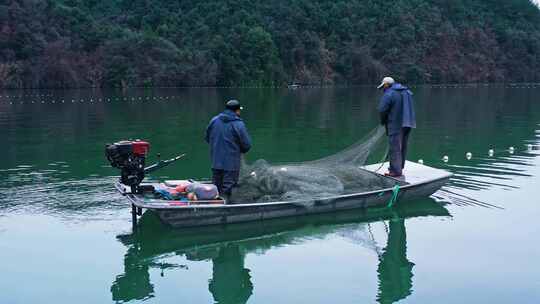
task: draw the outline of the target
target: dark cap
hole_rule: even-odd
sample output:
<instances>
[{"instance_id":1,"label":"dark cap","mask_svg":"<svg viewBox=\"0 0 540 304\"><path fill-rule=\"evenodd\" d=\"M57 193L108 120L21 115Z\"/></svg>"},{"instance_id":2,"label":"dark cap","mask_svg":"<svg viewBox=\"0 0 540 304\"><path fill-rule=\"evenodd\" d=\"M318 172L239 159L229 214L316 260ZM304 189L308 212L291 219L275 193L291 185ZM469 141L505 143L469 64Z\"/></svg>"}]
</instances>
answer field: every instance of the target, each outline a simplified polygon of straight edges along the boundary
<instances>
[{"instance_id":1,"label":"dark cap","mask_svg":"<svg viewBox=\"0 0 540 304\"><path fill-rule=\"evenodd\" d=\"M226 104L226 108L233 111L240 110L238 109L242 110L243 108L238 100L229 100Z\"/></svg>"}]
</instances>

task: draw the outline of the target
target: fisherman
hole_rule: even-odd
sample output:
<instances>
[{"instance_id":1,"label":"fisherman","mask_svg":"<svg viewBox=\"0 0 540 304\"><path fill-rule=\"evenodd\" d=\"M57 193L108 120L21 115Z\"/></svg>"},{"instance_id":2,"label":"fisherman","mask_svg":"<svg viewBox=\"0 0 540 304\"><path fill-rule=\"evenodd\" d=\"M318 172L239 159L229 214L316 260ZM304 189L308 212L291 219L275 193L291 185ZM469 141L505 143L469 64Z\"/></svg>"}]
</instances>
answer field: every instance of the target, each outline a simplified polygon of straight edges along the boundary
<instances>
[{"instance_id":1,"label":"fisherman","mask_svg":"<svg viewBox=\"0 0 540 304\"><path fill-rule=\"evenodd\" d=\"M229 100L226 104L226 109L221 113L212 119L207 127L205 140L210 146L210 151L212 166L213 182L218 188L219 193L223 195L228 203L229 202L233 187L238 183L241 158L241 154L247 153L251 147L251 140L245 125L240 116L242 108L238 100Z\"/></svg>"},{"instance_id":2,"label":"fisherman","mask_svg":"<svg viewBox=\"0 0 540 304\"><path fill-rule=\"evenodd\" d=\"M388 172L384 175L394 177L401 177L404 167L406 158L408 139L412 128L416 128L416 123L413 98L413 94L408 87L404 86L400 83L396 83L394 79L390 77L384 77L377 89L383 89L384 93L379 102L378 109L380 114L381 124L386 126L386 130L389 140L389 158L390 164Z\"/></svg>"}]
</instances>

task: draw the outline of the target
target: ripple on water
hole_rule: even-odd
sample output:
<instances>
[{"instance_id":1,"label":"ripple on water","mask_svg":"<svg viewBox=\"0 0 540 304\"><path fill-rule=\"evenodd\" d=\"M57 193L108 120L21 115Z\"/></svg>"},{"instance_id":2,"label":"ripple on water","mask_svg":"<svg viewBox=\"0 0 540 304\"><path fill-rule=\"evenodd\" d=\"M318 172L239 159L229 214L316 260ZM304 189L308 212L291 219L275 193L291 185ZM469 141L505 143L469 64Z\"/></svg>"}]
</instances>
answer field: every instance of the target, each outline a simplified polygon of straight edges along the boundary
<instances>
[{"instance_id":1,"label":"ripple on water","mask_svg":"<svg viewBox=\"0 0 540 304\"><path fill-rule=\"evenodd\" d=\"M533 150L515 154L489 158L476 158L474 163L470 165L445 165L446 169L454 173L450 183L435 193L432 197L437 200L454 204L460 206L479 206L489 208L497 208L502 209L502 207L472 197L480 191L495 188L506 190L520 189L519 181L515 178L526 177L530 177L529 171L530 167L534 166L534 158L539 155L538 150ZM532 142L536 147L540 142ZM532 143L529 139L526 143Z\"/></svg>"},{"instance_id":2,"label":"ripple on water","mask_svg":"<svg viewBox=\"0 0 540 304\"><path fill-rule=\"evenodd\" d=\"M0 186L0 214L16 213L35 214L45 214L57 216L64 218L91 217L107 218L113 216L115 210L127 208L127 204L117 193L112 186L117 177L103 177L95 176L82 179L65 179L60 176L61 172L54 170L42 170L26 172L12 171Z\"/></svg>"}]
</instances>

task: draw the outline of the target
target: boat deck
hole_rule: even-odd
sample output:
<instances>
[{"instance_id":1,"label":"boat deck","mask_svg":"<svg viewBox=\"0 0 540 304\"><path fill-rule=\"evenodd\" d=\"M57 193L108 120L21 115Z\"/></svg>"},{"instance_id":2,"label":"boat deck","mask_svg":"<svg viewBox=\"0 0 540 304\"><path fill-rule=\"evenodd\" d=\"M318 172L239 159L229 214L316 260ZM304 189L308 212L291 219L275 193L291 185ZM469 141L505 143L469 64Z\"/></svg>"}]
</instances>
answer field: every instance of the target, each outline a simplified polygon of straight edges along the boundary
<instances>
[{"instance_id":1,"label":"boat deck","mask_svg":"<svg viewBox=\"0 0 540 304\"><path fill-rule=\"evenodd\" d=\"M405 165L405 169L403 171L404 176L397 179L405 182L409 184L415 184L424 183L439 179L446 178L451 174L447 171L440 169L434 168L414 162L410 161L406 161ZM386 162L381 166L381 163L377 164L368 165L363 167L364 169L383 175L387 170L390 163ZM375 170L380 169L377 171Z\"/></svg>"}]
</instances>

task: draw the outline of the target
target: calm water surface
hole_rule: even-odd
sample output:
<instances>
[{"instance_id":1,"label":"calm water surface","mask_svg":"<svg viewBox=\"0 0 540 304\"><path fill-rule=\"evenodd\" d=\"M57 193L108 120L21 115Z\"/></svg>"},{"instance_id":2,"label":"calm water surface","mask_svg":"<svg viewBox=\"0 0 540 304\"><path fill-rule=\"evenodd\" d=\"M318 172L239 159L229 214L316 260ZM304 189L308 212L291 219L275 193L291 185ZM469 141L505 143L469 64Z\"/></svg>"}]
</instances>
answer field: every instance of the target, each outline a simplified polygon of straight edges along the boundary
<instances>
[{"instance_id":1,"label":"calm water surface","mask_svg":"<svg viewBox=\"0 0 540 304\"><path fill-rule=\"evenodd\" d=\"M98 303L121 302L176 303L429 303L540 303L540 195L540 88L522 85L460 88L415 88L418 125L411 138L410 160L423 159L426 164L456 173L450 183L430 198L386 208L206 228L173 230L163 225L152 213L144 213L138 233L132 233L128 204L111 188L117 173L107 165L102 151L105 143L127 138L149 139L153 160L157 152L168 158L185 151L187 158L151 177L158 179L185 176L200 178L210 176L207 147L202 140L207 121L221 110L223 101L235 97L247 107L243 114L255 145L248 158L282 162L310 160L337 152L361 138L378 124L375 108L378 91L365 87L341 89L172 89L113 91L84 90L62 91L0 91L0 136L2 140L0 166L0 303ZM375 163L382 157L384 145L378 146L370 160ZM448 164L441 161L444 155L450 156ZM471 161L465 158L466 151L473 154ZM488 155L488 149L495 149L494 157ZM516 149L512 155L508 150L511 145Z\"/></svg>"}]
</instances>

